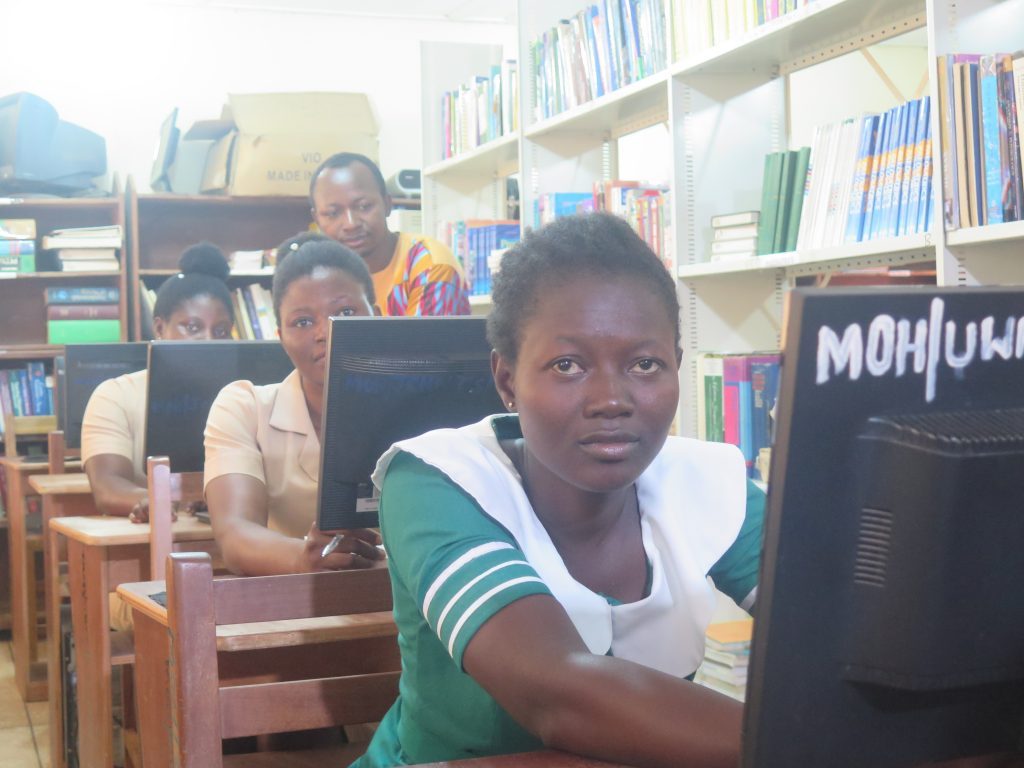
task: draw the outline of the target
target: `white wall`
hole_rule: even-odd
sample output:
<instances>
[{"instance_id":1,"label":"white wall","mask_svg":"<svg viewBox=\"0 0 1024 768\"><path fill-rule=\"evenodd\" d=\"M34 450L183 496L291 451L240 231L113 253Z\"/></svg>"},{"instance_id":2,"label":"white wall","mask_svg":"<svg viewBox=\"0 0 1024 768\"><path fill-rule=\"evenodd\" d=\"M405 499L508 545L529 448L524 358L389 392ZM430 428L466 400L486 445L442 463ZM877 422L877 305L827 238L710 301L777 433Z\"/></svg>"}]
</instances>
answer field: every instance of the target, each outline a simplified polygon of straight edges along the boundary
<instances>
[{"instance_id":1,"label":"white wall","mask_svg":"<svg viewBox=\"0 0 1024 768\"><path fill-rule=\"evenodd\" d=\"M196 119L218 118L227 93L298 91L361 91L370 95L380 126L381 165L386 176L402 167L421 166L419 40L491 42L514 47L514 29L503 25L356 17L159 4L150 0L3 0L4 42L0 49L0 95L27 90L53 103L62 118L98 132L106 138L109 168L122 176L131 173L140 189L146 190L161 123L174 106L179 107L178 128L187 129Z\"/></svg>"}]
</instances>

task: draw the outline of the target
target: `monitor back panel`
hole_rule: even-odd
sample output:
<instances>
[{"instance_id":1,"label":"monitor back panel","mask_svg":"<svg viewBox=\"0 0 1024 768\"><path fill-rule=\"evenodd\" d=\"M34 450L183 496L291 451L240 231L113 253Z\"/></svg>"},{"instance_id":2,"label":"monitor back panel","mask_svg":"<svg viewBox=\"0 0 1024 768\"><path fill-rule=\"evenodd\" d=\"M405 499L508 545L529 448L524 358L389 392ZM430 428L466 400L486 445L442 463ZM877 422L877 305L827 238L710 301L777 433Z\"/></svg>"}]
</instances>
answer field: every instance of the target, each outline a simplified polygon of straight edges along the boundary
<instances>
[{"instance_id":1,"label":"monitor back panel","mask_svg":"<svg viewBox=\"0 0 1024 768\"><path fill-rule=\"evenodd\" d=\"M157 341L150 344L146 436L146 456L169 456L172 472L202 472L204 461L203 434L210 408L217 395L224 386L236 380L248 380L259 386L280 382L294 369L279 341L204 342Z\"/></svg>"}]
</instances>

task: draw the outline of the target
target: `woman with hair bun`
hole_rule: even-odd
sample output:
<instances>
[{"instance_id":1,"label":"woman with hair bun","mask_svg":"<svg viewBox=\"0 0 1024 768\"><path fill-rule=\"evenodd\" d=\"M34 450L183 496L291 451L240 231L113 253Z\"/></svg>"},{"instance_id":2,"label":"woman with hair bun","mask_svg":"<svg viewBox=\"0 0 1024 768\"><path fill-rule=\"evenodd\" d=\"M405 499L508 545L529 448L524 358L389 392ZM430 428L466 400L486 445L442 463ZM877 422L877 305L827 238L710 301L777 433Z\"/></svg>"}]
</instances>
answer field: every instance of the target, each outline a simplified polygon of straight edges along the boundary
<instances>
[{"instance_id":1,"label":"woman with hair bun","mask_svg":"<svg viewBox=\"0 0 1024 768\"><path fill-rule=\"evenodd\" d=\"M147 371L143 370L102 382L91 396L84 415L82 430L82 462L90 481L97 512L107 515L128 516L133 522L145 522L149 519L144 448ZM229 266L222 252L216 246L205 242L191 246L183 252L179 262L180 272L160 285L154 307L154 336L158 339L183 340L226 340L232 337L233 319L231 297L225 281L229 273Z\"/></svg>"}]
</instances>

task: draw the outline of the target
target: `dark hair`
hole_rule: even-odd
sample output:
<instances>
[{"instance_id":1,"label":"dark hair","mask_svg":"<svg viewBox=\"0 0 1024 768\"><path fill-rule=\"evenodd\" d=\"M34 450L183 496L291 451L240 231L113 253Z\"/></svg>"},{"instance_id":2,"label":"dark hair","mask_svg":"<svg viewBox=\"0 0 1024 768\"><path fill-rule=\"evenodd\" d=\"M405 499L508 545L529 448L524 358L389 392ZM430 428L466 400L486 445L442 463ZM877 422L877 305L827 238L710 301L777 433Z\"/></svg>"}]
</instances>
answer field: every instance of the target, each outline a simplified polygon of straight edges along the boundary
<instances>
[{"instance_id":1,"label":"dark hair","mask_svg":"<svg viewBox=\"0 0 1024 768\"><path fill-rule=\"evenodd\" d=\"M311 238L290 254L276 267L272 284L272 294L275 316L280 326L280 309L283 297L292 283L299 278L310 275L317 267L337 269L347 273L362 285L367 299L371 305L375 302L375 296L373 280L363 258L347 247L329 238Z\"/></svg>"},{"instance_id":2,"label":"dark hair","mask_svg":"<svg viewBox=\"0 0 1024 768\"><path fill-rule=\"evenodd\" d=\"M315 185L320 176L325 170L343 168L355 163L360 163L369 169L380 191L382 198L386 200L388 196L385 180L377 164L367 156L358 153L348 152L341 152L330 156L319 165L313 174L310 182L309 195L310 205L315 207L314 194Z\"/></svg>"},{"instance_id":3,"label":"dark hair","mask_svg":"<svg viewBox=\"0 0 1024 768\"><path fill-rule=\"evenodd\" d=\"M219 300L223 303L229 315L233 316L232 302L230 293L225 282L230 271L227 261L222 251L210 242L202 242L191 246L182 253L179 262L179 273L164 281L157 293L152 315L166 320L185 302L199 296L206 295Z\"/></svg>"},{"instance_id":4,"label":"dark hair","mask_svg":"<svg viewBox=\"0 0 1024 768\"><path fill-rule=\"evenodd\" d=\"M277 246L275 250L275 269L281 265L281 264L288 255L298 250L304 243L312 241L324 241L333 239L321 233L309 230L305 230L287 239Z\"/></svg>"},{"instance_id":5,"label":"dark hair","mask_svg":"<svg viewBox=\"0 0 1024 768\"><path fill-rule=\"evenodd\" d=\"M540 289L586 276L599 276L610 280L625 277L649 284L651 297L662 304L675 330L675 345L680 348L679 306L675 283L658 257L623 219L608 213L590 213L560 218L536 231L528 232L523 240L509 249L500 262L500 269L493 279L492 308L487 319L487 336L492 347L506 359L514 362L517 357L522 326L535 310Z\"/></svg>"}]
</instances>

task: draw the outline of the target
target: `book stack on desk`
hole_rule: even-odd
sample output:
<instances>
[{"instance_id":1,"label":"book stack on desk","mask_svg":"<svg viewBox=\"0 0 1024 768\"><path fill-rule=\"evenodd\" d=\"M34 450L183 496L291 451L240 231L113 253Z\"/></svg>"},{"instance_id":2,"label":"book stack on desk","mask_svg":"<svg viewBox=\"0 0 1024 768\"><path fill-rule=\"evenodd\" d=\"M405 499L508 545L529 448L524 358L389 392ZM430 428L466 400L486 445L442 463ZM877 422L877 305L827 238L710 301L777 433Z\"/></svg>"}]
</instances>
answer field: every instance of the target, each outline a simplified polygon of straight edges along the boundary
<instances>
[{"instance_id":1,"label":"book stack on desk","mask_svg":"<svg viewBox=\"0 0 1024 768\"><path fill-rule=\"evenodd\" d=\"M746 619L710 624L708 628L706 639L704 660L695 677L696 682L725 694L742 702L745 696L752 630L752 620Z\"/></svg>"}]
</instances>

